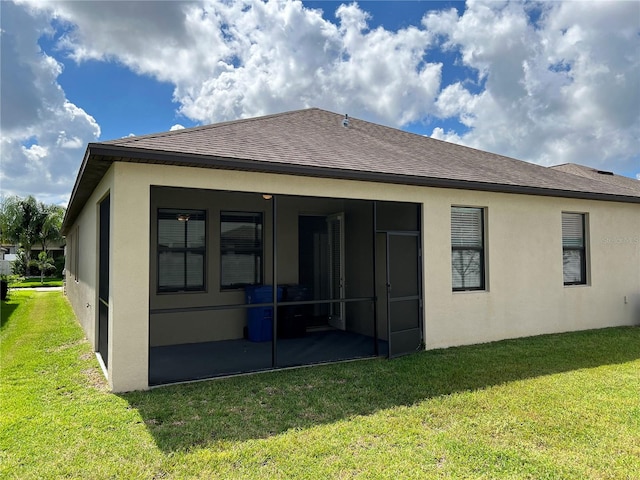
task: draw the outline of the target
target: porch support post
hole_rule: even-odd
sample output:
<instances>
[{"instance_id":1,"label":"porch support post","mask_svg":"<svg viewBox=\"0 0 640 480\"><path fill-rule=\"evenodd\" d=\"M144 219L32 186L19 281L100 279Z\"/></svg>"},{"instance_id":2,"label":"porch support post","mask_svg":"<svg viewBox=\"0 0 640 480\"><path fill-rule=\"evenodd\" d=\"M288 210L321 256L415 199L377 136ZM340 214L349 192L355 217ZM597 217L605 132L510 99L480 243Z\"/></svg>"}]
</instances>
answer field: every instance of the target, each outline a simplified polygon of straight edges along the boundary
<instances>
[{"instance_id":1,"label":"porch support post","mask_svg":"<svg viewBox=\"0 0 640 480\"><path fill-rule=\"evenodd\" d=\"M374 353L377 357L379 354L379 348L377 312L377 307L378 301L376 293L377 289L376 281L377 277L377 261L376 263L377 255L377 200L372 200L372 228L373 250L373 275L372 284L374 301L373 302L373 311Z\"/></svg>"},{"instance_id":2,"label":"porch support post","mask_svg":"<svg viewBox=\"0 0 640 480\"><path fill-rule=\"evenodd\" d=\"M272 367L277 368L277 338L278 314L277 295L278 291L277 282L277 247L276 243L277 239L277 195L273 195L271 205L272 203L272 286L272 300L273 306L272 323L273 321L272 330Z\"/></svg>"},{"instance_id":3,"label":"porch support post","mask_svg":"<svg viewBox=\"0 0 640 480\"><path fill-rule=\"evenodd\" d=\"M109 315L109 357L108 361L109 383L114 392L148 389L149 339L149 306L150 218L150 187L143 164L115 162L112 167L114 171L114 185L110 193L111 203L111 229L110 250L117 253L110 256Z\"/></svg>"}]
</instances>

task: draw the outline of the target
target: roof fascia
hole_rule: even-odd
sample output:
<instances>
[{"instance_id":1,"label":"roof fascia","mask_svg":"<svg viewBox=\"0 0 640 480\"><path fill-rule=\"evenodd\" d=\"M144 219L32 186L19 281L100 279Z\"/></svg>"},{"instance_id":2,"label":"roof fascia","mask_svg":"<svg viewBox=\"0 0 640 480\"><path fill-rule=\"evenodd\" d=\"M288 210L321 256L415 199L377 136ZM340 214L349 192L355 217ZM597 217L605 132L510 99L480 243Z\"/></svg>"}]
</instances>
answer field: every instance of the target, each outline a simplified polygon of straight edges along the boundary
<instances>
[{"instance_id":1,"label":"roof fascia","mask_svg":"<svg viewBox=\"0 0 640 480\"><path fill-rule=\"evenodd\" d=\"M61 228L61 235L66 236L71 225L70 223L75 220L75 214L72 219L70 212L74 203L75 198L86 169L88 162L90 154L90 149L92 144L90 143L87 147L78 173L72 191L63 220Z\"/></svg>"},{"instance_id":2,"label":"roof fascia","mask_svg":"<svg viewBox=\"0 0 640 480\"><path fill-rule=\"evenodd\" d=\"M162 162L168 164L210 168L215 167L227 169L257 171L267 173L296 174L308 176L389 183L408 185L496 192L582 199L631 203L640 203L640 197L590 192L565 190L471 181L430 177L409 176L363 171L336 169L263 162L253 160L159 151L121 146L98 144L88 144L92 155L118 157L116 161L139 160L143 163Z\"/></svg>"},{"instance_id":3,"label":"roof fascia","mask_svg":"<svg viewBox=\"0 0 640 480\"><path fill-rule=\"evenodd\" d=\"M79 214L90 194L81 195L81 188L87 168L99 157L110 164L117 161L137 163L157 163L170 165L239 170L281 174L300 175L314 177L364 181L405 185L469 190L542 196L631 203L640 203L640 197L600 193L543 188L429 177L410 176L362 171L314 167L301 165L281 164L242 159L160 151L100 143L89 143L86 150L65 214L61 230L62 235L66 236Z\"/></svg>"}]
</instances>

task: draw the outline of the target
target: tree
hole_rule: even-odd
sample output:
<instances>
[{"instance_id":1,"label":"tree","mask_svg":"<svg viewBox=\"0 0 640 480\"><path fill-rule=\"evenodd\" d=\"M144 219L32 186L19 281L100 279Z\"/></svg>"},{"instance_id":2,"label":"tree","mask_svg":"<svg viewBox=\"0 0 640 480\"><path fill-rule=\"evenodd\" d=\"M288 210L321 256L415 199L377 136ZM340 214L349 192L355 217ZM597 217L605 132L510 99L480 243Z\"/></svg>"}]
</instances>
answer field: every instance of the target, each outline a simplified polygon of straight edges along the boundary
<instances>
[{"instance_id":1,"label":"tree","mask_svg":"<svg viewBox=\"0 0 640 480\"><path fill-rule=\"evenodd\" d=\"M48 245L55 242L61 241L63 237L61 233L61 228L65 213L65 209L57 205L44 205L44 211L46 215L40 234L40 242L42 247L42 251L48 252Z\"/></svg>"},{"instance_id":2,"label":"tree","mask_svg":"<svg viewBox=\"0 0 640 480\"><path fill-rule=\"evenodd\" d=\"M11 196L3 200L0 206L0 236L3 243L13 243L24 249L26 266L31 265L31 252L33 245L40 244L45 252L49 243L61 239L60 230L65 209L54 205L46 205L36 200L32 195L23 199L17 196Z\"/></svg>"},{"instance_id":3,"label":"tree","mask_svg":"<svg viewBox=\"0 0 640 480\"><path fill-rule=\"evenodd\" d=\"M17 251L15 259L12 263L12 274L20 276L26 276L27 274L28 266L25 255L24 249L20 248Z\"/></svg>"},{"instance_id":4,"label":"tree","mask_svg":"<svg viewBox=\"0 0 640 480\"><path fill-rule=\"evenodd\" d=\"M46 271L55 270L54 262L53 258L49 256L47 252L43 250L38 254L38 259L31 262L40 270L41 284L44 283L44 275Z\"/></svg>"}]
</instances>

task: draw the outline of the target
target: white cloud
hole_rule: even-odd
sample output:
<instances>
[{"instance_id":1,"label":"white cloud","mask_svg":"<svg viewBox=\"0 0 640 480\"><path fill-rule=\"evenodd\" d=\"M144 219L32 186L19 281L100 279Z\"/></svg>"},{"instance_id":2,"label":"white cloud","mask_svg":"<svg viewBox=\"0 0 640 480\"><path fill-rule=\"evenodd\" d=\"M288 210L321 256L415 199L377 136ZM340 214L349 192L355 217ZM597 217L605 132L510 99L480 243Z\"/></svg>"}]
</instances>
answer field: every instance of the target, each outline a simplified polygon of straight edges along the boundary
<instances>
[{"instance_id":1,"label":"white cloud","mask_svg":"<svg viewBox=\"0 0 640 480\"><path fill-rule=\"evenodd\" d=\"M185 127L183 125L179 124L174 124L174 125L170 127L170 131L173 131L185 129Z\"/></svg>"},{"instance_id":2,"label":"white cloud","mask_svg":"<svg viewBox=\"0 0 640 480\"><path fill-rule=\"evenodd\" d=\"M464 144L461 138L455 131L451 130L445 132L443 128L437 127L433 129L431 137L436 139L458 144Z\"/></svg>"},{"instance_id":3,"label":"white cloud","mask_svg":"<svg viewBox=\"0 0 640 480\"><path fill-rule=\"evenodd\" d=\"M637 2L555 2L539 5L541 15L537 26L530 23L527 3L468 2L468 9L460 17L454 12L434 13L425 17L424 24L434 33L441 35L444 47L461 51L462 64L477 70L486 87L480 93L472 94L461 82L444 88L436 103L440 116L457 118L472 129L461 135L436 129L431 136L459 141L468 145L547 165L573 162L628 171L640 161L640 44L640 8Z\"/></svg>"},{"instance_id":4,"label":"white cloud","mask_svg":"<svg viewBox=\"0 0 640 480\"><path fill-rule=\"evenodd\" d=\"M8 22L10 35L3 34L3 87L14 85L21 97L3 96L3 165L5 161L5 139L9 139L9 169L2 173L3 189L9 179L16 189L37 188L26 176L26 154L36 144L48 150L42 164L48 166L55 192L69 191L82 153L78 147L98 137L99 128L94 119L78 107L69 103L57 82L62 66L38 50L37 37L52 29L52 18L65 29L58 46L75 61L116 61L137 72L174 85L174 97L180 113L197 122L205 123L315 106L399 127L415 122L433 125L434 137L545 164L576 162L618 171L635 172L640 161L640 77L639 4L635 2L559 2L539 3L469 1L463 15L452 9L426 14L420 23L395 31L369 27L371 20L364 7L353 4L340 5L331 21L296 1L208 0L185 2L29 2L19 8L3 1L3 17L8 10L19 22ZM441 64L439 49L455 57L465 73L442 84L447 65ZM445 131L437 120L454 118L467 129ZM14 56L10 71L5 69L5 48ZM19 101L23 108L5 110Z\"/></svg>"},{"instance_id":5,"label":"white cloud","mask_svg":"<svg viewBox=\"0 0 640 480\"><path fill-rule=\"evenodd\" d=\"M60 44L76 61L95 60L118 60L139 74L146 74L175 85L174 98L180 105L180 113L198 122L213 122L313 106L318 106L398 126L421 119L434 111L434 102L440 87L441 64L428 62L427 51L433 38L422 26L411 27L395 32L368 28L366 13L355 4L338 7L335 22L326 21L318 11L307 9L298 1L285 2L248 0L225 2L49 2L39 5L69 27Z\"/></svg>"},{"instance_id":6,"label":"white cloud","mask_svg":"<svg viewBox=\"0 0 640 480\"><path fill-rule=\"evenodd\" d=\"M8 2L2 2L3 26L1 44L2 49L1 130L2 167L0 174L3 195L17 194L23 196L34 193L40 201L59 204L66 201L87 142L95 140L99 135L100 129L94 119L83 110L68 101L56 80L62 71L62 66L55 60L41 51L36 42L42 33L50 30L48 18L34 11L29 13L20 7Z\"/></svg>"},{"instance_id":7,"label":"white cloud","mask_svg":"<svg viewBox=\"0 0 640 480\"><path fill-rule=\"evenodd\" d=\"M66 149L79 149L84 146L82 141L79 137L75 136L68 137L65 131L60 131L58 137L56 144L58 147ZM67 104L71 105L68 101Z\"/></svg>"},{"instance_id":8,"label":"white cloud","mask_svg":"<svg viewBox=\"0 0 640 480\"><path fill-rule=\"evenodd\" d=\"M21 148L26 158L33 161L40 161L47 156L49 152L48 148L35 144L28 148L23 145Z\"/></svg>"},{"instance_id":9,"label":"white cloud","mask_svg":"<svg viewBox=\"0 0 640 480\"><path fill-rule=\"evenodd\" d=\"M368 29L369 15L355 3L338 7L335 22L325 21L318 11L306 9L298 2L265 2L249 0L233 2L176 3L172 2L95 3L74 2L58 4L56 13L77 26L63 41L77 59L117 59L136 71L175 84L174 96L183 115L200 122L212 122L316 105L396 126L431 118L455 118L469 129L465 134L450 132L443 138L545 164L573 161L595 165L618 161L623 166L638 159L640 56L638 37L640 8L636 2L554 2L546 4L470 0L462 16L452 9L425 15L422 24L392 32L382 28ZM459 53L460 63L476 71L478 76L441 87L442 65L429 59L439 40L440 48ZM468 81L484 87L474 93L468 87ZM540 16L537 25L531 23L531 12ZM139 17L153 20L140 24Z\"/></svg>"}]
</instances>

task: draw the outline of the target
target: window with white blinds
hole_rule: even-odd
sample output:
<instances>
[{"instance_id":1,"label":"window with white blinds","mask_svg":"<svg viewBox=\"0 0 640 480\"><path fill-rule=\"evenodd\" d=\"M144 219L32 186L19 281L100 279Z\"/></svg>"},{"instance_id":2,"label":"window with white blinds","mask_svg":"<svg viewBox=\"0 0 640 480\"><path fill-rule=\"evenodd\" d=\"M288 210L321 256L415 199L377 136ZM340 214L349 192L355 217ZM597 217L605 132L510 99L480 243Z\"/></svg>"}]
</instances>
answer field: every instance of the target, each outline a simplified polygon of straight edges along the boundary
<instances>
[{"instance_id":1,"label":"window with white blinds","mask_svg":"<svg viewBox=\"0 0 640 480\"><path fill-rule=\"evenodd\" d=\"M452 258L452 287L454 291L475 290L483 290L485 286L484 243L484 212L483 208L463 207L451 207L451 236Z\"/></svg>"},{"instance_id":2,"label":"window with white blinds","mask_svg":"<svg viewBox=\"0 0 640 480\"><path fill-rule=\"evenodd\" d=\"M252 285L261 285L263 281L263 222L262 213L242 212L221 212L220 231L221 263L221 289L234 289Z\"/></svg>"},{"instance_id":3,"label":"window with white blinds","mask_svg":"<svg viewBox=\"0 0 640 480\"><path fill-rule=\"evenodd\" d=\"M75 278L75 237L72 231L67 237L66 240L66 256L65 271L68 276Z\"/></svg>"},{"instance_id":4,"label":"window with white blinds","mask_svg":"<svg viewBox=\"0 0 640 480\"><path fill-rule=\"evenodd\" d=\"M79 269L80 257L79 253L80 247L80 239L79 235L80 231L80 227L79 224L76 228L75 239L74 265L74 279L77 283L79 280Z\"/></svg>"},{"instance_id":5,"label":"window with white blinds","mask_svg":"<svg viewBox=\"0 0 640 480\"><path fill-rule=\"evenodd\" d=\"M562 234L563 256L563 280L565 285L575 285L586 284L586 269L585 214L579 213L570 213L562 212Z\"/></svg>"},{"instance_id":6,"label":"window with white blinds","mask_svg":"<svg viewBox=\"0 0 640 480\"><path fill-rule=\"evenodd\" d=\"M201 291L205 290L206 226L206 211L200 210L158 209L158 292Z\"/></svg>"}]
</instances>

